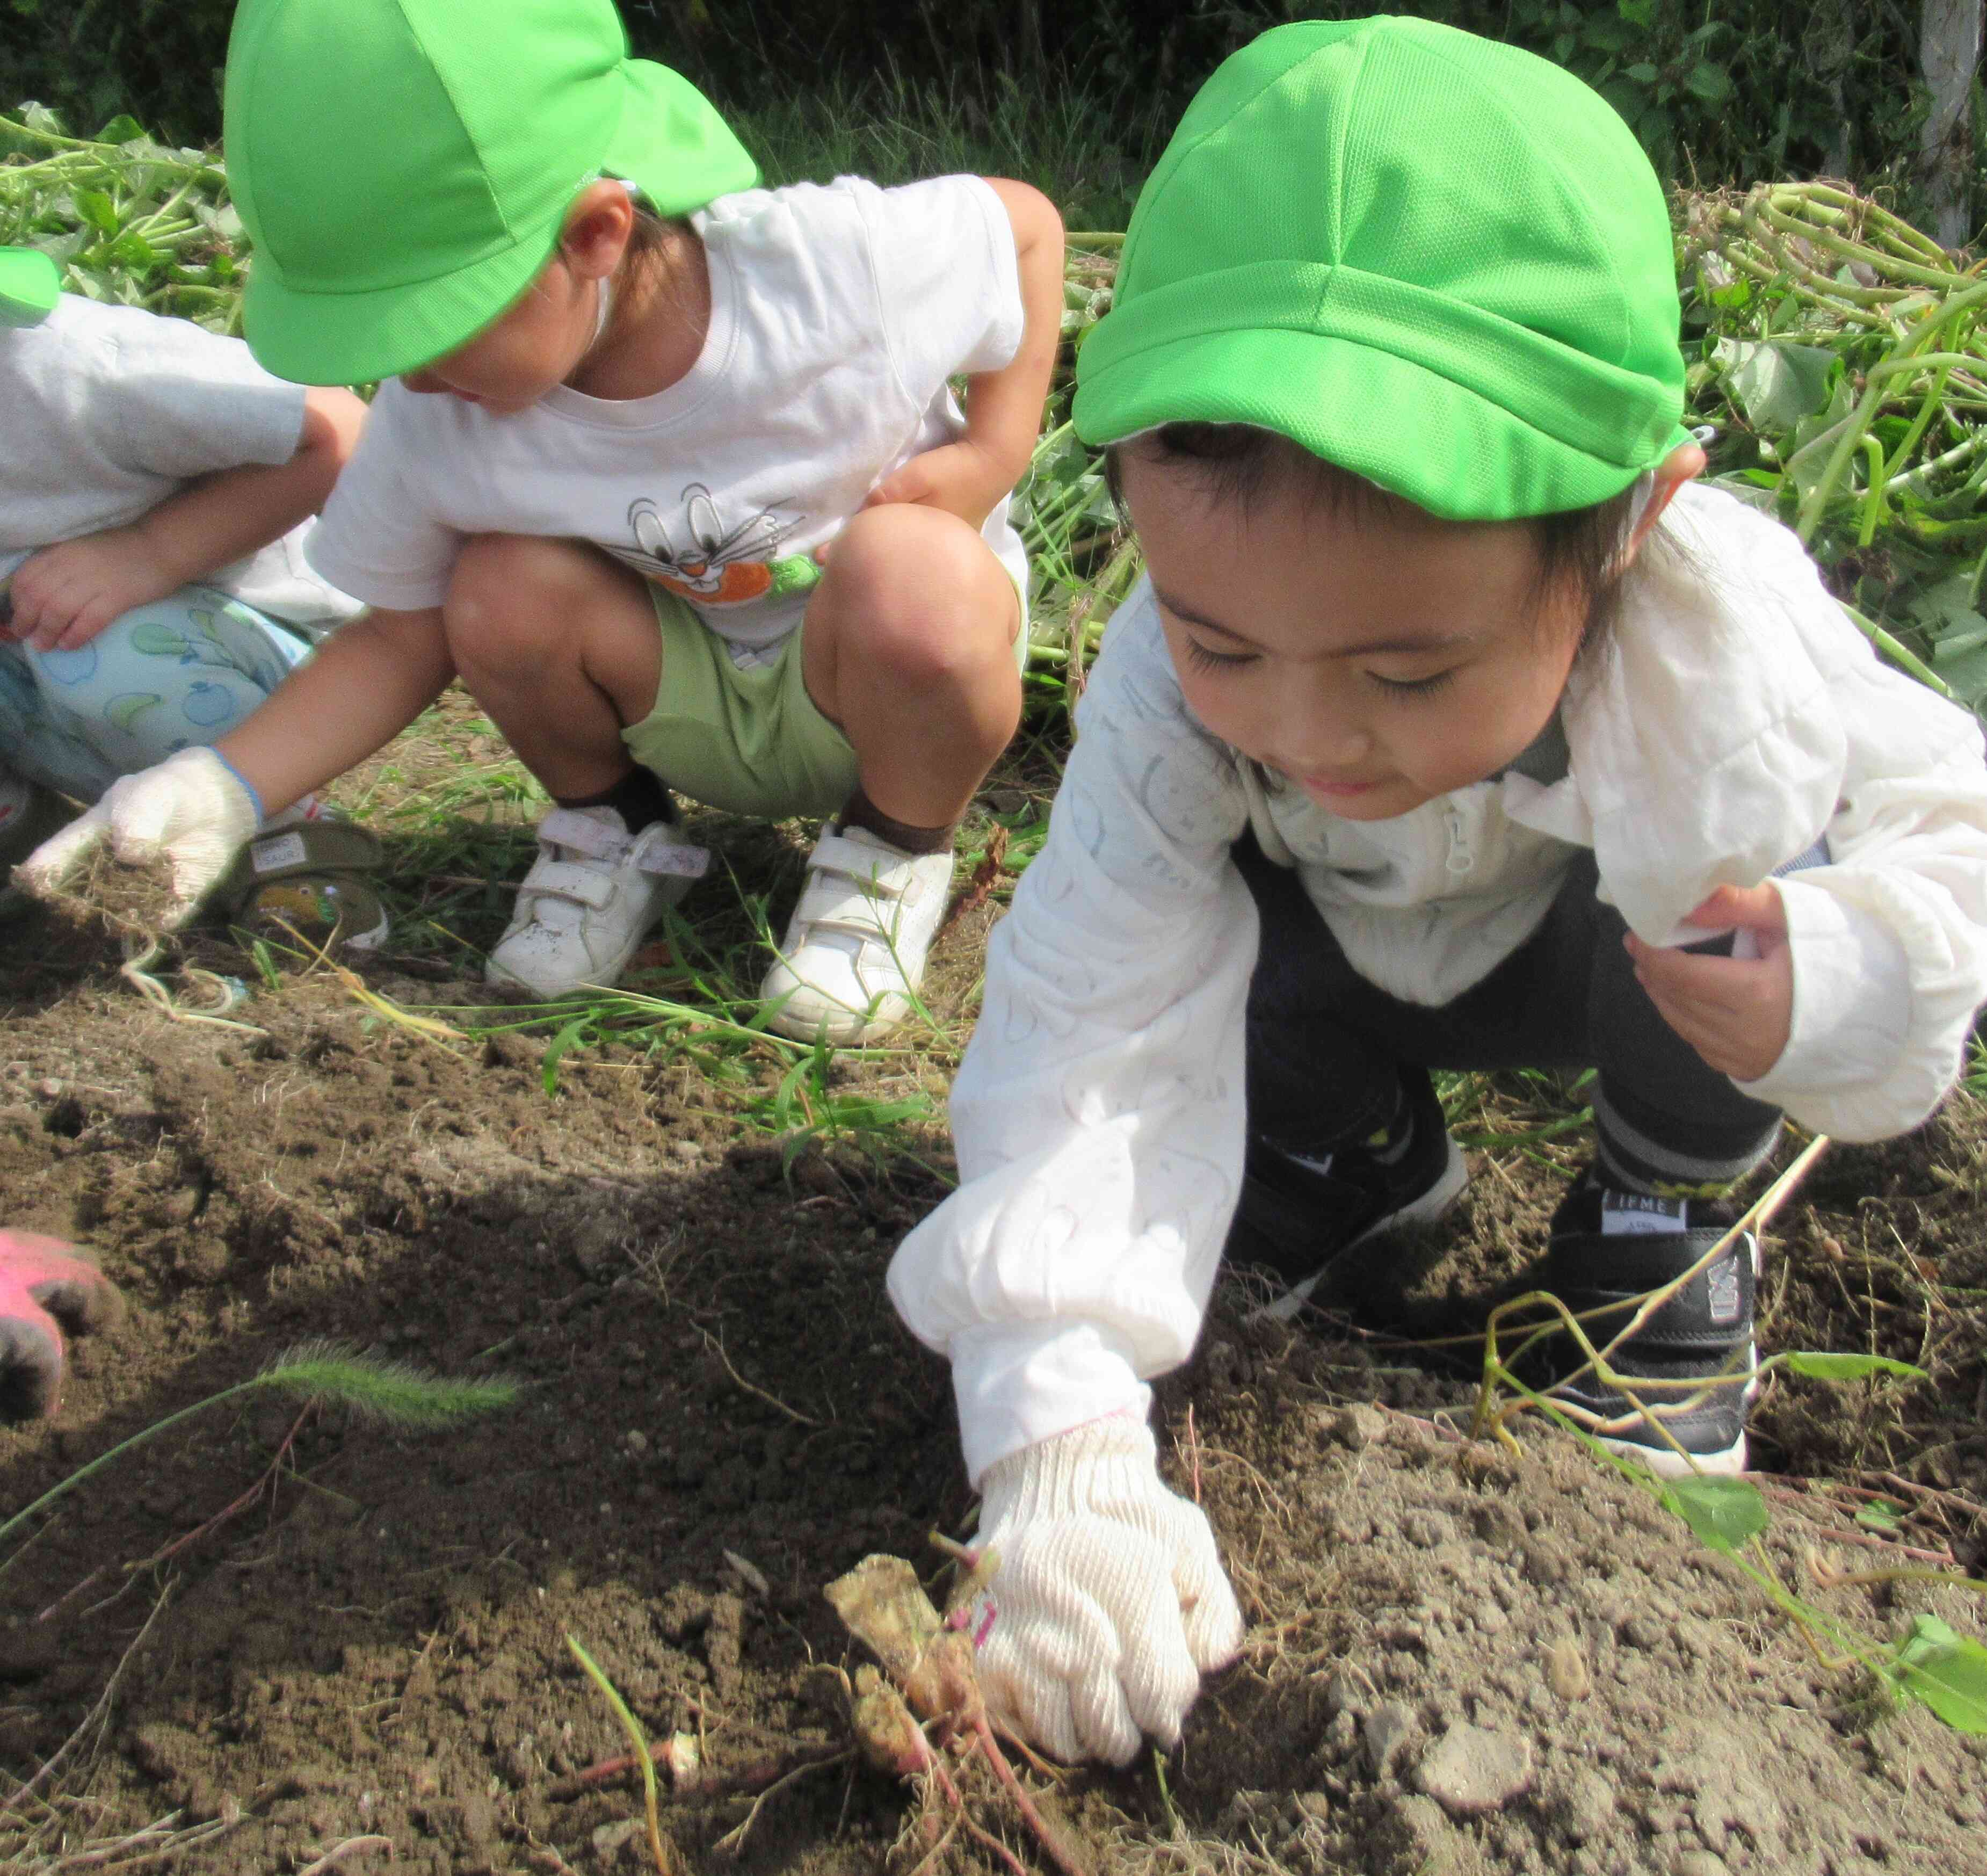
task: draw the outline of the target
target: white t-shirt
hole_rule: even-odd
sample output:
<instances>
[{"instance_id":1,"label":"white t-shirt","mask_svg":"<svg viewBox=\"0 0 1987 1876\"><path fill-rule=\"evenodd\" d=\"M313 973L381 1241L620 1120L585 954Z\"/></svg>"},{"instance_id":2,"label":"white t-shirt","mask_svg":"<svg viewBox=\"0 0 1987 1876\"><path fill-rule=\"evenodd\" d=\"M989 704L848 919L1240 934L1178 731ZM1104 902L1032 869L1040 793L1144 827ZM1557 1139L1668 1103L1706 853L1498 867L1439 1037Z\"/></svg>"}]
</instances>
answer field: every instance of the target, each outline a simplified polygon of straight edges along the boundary
<instances>
[{"instance_id":1,"label":"white t-shirt","mask_svg":"<svg viewBox=\"0 0 1987 1876\"><path fill-rule=\"evenodd\" d=\"M219 336L187 321L64 294L46 321L30 329L0 329L0 580L39 548L133 523L196 477L251 464L282 464L295 454L303 427L305 391L264 371L241 341ZM311 570L302 553L309 521L252 555L204 576L202 580L292 626L320 627L349 618L361 608Z\"/></svg>"},{"instance_id":2,"label":"white t-shirt","mask_svg":"<svg viewBox=\"0 0 1987 1876\"><path fill-rule=\"evenodd\" d=\"M691 218L710 258L710 327L698 361L679 382L647 398L606 401L560 386L526 410L504 417L454 397L381 387L366 435L335 492L309 551L314 565L341 586L380 607L410 611L440 606L464 540L485 532L545 535L589 541L687 601L744 662L794 629L819 572L811 551L834 536L879 482L909 457L961 435L965 424L947 379L1000 369L1016 355L1024 326L1013 228L997 196L978 177L950 177L886 191L859 179L727 195ZM983 535L1025 592L1026 559L1003 501L986 521Z\"/></svg>"}]
</instances>

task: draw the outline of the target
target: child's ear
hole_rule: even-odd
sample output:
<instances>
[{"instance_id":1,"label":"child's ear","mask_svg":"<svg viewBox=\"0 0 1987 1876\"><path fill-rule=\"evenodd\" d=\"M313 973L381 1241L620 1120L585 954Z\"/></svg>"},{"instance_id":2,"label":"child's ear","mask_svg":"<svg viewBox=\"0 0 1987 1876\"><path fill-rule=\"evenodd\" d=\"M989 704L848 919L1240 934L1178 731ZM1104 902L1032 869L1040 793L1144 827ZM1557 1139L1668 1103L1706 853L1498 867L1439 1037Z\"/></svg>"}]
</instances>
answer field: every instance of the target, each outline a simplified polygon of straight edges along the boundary
<instances>
[{"instance_id":1,"label":"child's ear","mask_svg":"<svg viewBox=\"0 0 1987 1876\"><path fill-rule=\"evenodd\" d=\"M573 275L580 278L606 278L613 275L628 247L634 227L635 208L627 190L620 182L603 177L582 190L568 211L559 248L560 256Z\"/></svg>"},{"instance_id":2,"label":"child's ear","mask_svg":"<svg viewBox=\"0 0 1987 1876\"><path fill-rule=\"evenodd\" d=\"M1619 570L1624 571L1634 562L1637 555L1678 490L1702 474L1706 465L1705 453L1693 441L1678 447L1654 469L1646 472L1638 488L1638 500L1628 537L1618 558Z\"/></svg>"}]
</instances>

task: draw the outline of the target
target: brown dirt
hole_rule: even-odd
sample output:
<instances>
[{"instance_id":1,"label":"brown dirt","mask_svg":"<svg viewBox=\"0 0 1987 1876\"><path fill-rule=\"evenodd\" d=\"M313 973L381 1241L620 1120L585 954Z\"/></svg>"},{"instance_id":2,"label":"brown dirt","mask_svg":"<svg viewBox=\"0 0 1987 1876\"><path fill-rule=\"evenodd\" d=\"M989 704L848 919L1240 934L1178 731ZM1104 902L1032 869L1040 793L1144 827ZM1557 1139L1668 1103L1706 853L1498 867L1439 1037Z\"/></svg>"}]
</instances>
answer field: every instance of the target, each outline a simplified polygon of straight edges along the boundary
<instances>
[{"instance_id":1,"label":"brown dirt","mask_svg":"<svg viewBox=\"0 0 1987 1876\"><path fill-rule=\"evenodd\" d=\"M271 1395L192 1419L90 1481L15 1557L0 1587L0 1767L24 1779L80 1729L76 1751L39 1797L11 1805L12 1868L41 1870L163 1820L226 1825L164 1866L223 1873L299 1870L351 1837L385 1837L399 1871L632 1871L648 1866L631 1782L576 1791L573 1775L626 1747L563 1643L579 1637L654 1735L696 1733L719 1775L764 1770L847 1743L817 1665L850 1658L821 1586L872 1550L935 1564L923 1534L967 1519L946 1372L900 1331L881 1287L892 1244L939 1196L943 1140L899 1159L811 1146L783 1173L780 1146L685 1068L595 1048L567 1055L548 1095L535 1040L467 1048L393 1025L321 970L238 1011L259 1034L170 1021L118 985L111 962L30 922L0 936L0 988L12 997L0 1093L6 1223L89 1240L133 1304L123 1327L81 1342L57 1422L0 1436L0 1504L16 1507L122 1439L313 1338L374 1345L449 1374L511 1373L527 1384L518 1408L447 1434L396 1432L337 1413L305 1417L272 1496L160 1561L163 1551L255 1483L293 1428L294 1409ZM1887 1715L1862 1677L1823 1668L1761 1596L1651 1503L1554 1436L1513 1459L1447 1431L1468 1387L1369 1328L1462 1322L1536 1234L1557 1187L1549 1166L1484 1154L1460 1225L1386 1263L1396 1280L1296 1332L1252 1324L1230 1287L1194 1364L1161 1390L1170 1473L1207 1504L1252 1621L1247 1658L1213 1685L1169 1767L1074 1775L1056 1803L1101 1870L1500 1872L1987 1871L1987 1753L1916 1710ZM1900 1538L1979 1567L1987 1523L1957 1507L1987 1497L1987 1248L1979 1112L1969 1105L1891 1148L1837 1149L1776 1236L1769 1345L1873 1348L1932 1366L1938 1387L1770 1385L1759 1409L1761 1456L1781 1478L1773 1551L1791 1583L1813 1545L1863 1567ZM831 1875L883 1868L916 1801L880 1776L840 1765L801 1775L764 1805L737 1861L713 1847L745 1814L742 1797L665 1801L664 1823L687 1867ZM1979 1607L1956 1591L1898 1584L1811 1594L1880 1638L1922 1608L1978 1635ZM1898 1495L1913 1517L1881 1537L1850 1520L1888 1470L1955 1496ZM967 994L984 917L950 935L944 981ZM407 1000L476 1000L467 986L374 977ZM338 1868L386 1868L361 1846Z\"/></svg>"},{"instance_id":2,"label":"brown dirt","mask_svg":"<svg viewBox=\"0 0 1987 1876\"><path fill-rule=\"evenodd\" d=\"M143 865L120 862L100 845L83 865L59 883L46 885L35 895L44 902L57 929L67 928L73 941L86 946L90 937L103 930L149 943L166 930L176 909L170 868L162 861Z\"/></svg>"}]
</instances>

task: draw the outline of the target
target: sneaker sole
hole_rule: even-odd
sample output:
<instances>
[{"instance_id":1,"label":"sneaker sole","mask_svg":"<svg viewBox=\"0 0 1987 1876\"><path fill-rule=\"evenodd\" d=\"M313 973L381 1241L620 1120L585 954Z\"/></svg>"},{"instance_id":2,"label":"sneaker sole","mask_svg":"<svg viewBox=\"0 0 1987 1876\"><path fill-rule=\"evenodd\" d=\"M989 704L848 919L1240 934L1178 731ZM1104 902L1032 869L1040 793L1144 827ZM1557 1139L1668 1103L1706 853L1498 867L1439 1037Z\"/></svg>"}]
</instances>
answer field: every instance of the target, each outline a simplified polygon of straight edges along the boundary
<instances>
[{"instance_id":1,"label":"sneaker sole","mask_svg":"<svg viewBox=\"0 0 1987 1876\"><path fill-rule=\"evenodd\" d=\"M1659 1479L1680 1479L1695 1475L1724 1477L1740 1476L1749 1469L1747 1437L1742 1433L1732 1446L1719 1452L1685 1454L1634 1442L1595 1436L1601 1444L1618 1455L1638 1463Z\"/></svg>"},{"instance_id":2,"label":"sneaker sole","mask_svg":"<svg viewBox=\"0 0 1987 1876\"><path fill-rule=\"evenodd\" d=\"M908 1004L902 1010L886 1016L868 1017L859 1012L839 1011L823 1013L812 1021L784 1009L767 1020L766 1028L788 1039L808 1044L821 1040L836 1048L861 1048L881 1040L902 1027L911 1014Z\"/></svg>"},{"instance_id":3,"label":"sneaker sole","mask_svg":"<svg viewBox=\"0 0 1987 1876\"><path fill-rule=\"evenodd\" d=\"M1446 1136L1447 1158L1441 1174L1429 1189L1407 1205L1381 1219L1344 1247L1325 1266L1287 1291L1282 1297L1250 1312L1249 1320L1290 1321L1302 1310L1333 1264L1372 1239L1403 1227L1435 1223L1448 1213L1466 1190L1469 1177L1464 1156L1452 1139Z\"/></svg>"}]
</instances>

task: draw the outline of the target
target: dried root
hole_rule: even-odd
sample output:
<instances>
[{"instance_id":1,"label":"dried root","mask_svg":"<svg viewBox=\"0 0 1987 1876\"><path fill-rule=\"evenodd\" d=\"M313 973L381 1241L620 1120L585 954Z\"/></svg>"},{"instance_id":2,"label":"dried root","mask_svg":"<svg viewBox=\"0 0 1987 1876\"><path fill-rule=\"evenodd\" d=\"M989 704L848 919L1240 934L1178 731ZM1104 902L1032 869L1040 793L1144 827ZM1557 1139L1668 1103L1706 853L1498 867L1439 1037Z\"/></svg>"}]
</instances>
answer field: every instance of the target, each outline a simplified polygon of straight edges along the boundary
<instances>
[{"instance_id":1,"label":"dried root","mask_svg":"<svg viewBox=\"0 0 1987 1876\"><path fill-rule=\"evenodd\" d=\"M184 910L174 891L170 865L164 858L142 865L119 862L101 845L59 882L49 882L29 890L65 921L86 933L102 930L146 945L155 943L172 929Z\"/></svg>"},{"instance_id":2,"label":"dried root","mask_svg":"<svg viewBox=\"0 0 1987 1876\"><path fill-rule=\"evenodd\" d=\"M1020 1874L1024 1868L1012 1853L970 1815L963 1784L967 1769L975 1758L984 1762L1003 1797L1052 1866L1065 1876L1089 1876L1086 1865L1060 1830L1045 1817L1002 1752L977 1682L973 1646L963 1631L946 1626L924 1592L911 1564L897 1557L874 1554L827 1587L825 1594L852 1635L874 1653L883 1670L861 1667L846 1689L848 1722L859 1750L872 1766L899 1778L921 1780L936 1793L946 1814L927 1822L931 1845L913 1876L933 1871L954 1834L962 1829Z\"/></svg>"}]
</instances>

